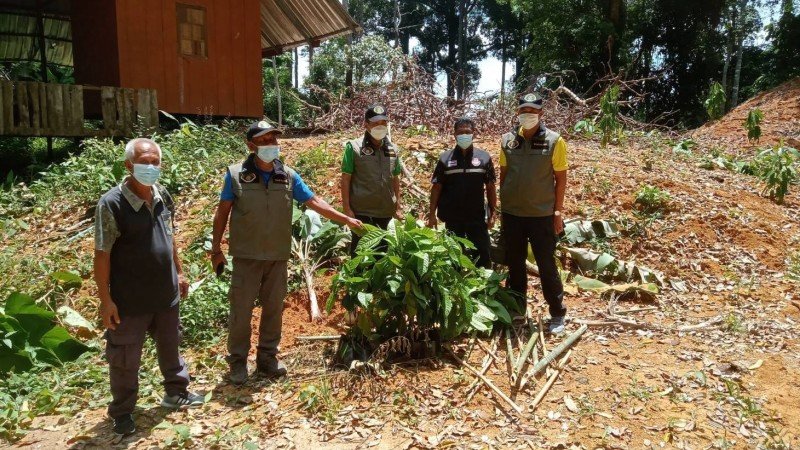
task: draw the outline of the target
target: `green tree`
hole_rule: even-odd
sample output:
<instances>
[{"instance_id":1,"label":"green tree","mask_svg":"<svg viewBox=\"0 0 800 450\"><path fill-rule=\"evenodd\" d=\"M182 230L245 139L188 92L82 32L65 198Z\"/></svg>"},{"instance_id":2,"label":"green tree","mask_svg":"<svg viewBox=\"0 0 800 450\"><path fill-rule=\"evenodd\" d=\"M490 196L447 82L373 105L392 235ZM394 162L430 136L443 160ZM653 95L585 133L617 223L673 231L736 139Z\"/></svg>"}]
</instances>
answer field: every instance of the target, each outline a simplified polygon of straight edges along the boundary
<instances>
[{"instance_id":1,"label":"green tree","mask_svg":"<svg viewBox=\"0 0 800 450\"><path fill-rule=\"evenodd\" d=\"M282 124L290 126L302 126L304 121L302 109L302 104L298 98L301 94L293 87L292 78L292 70L293 62L291 53L285 53L276 57L281 99ZM264 115L276 124L279 120L278 93L276 89L275 76L271 58L262 59L262 77Z\"/></svg>"}]
</instances>

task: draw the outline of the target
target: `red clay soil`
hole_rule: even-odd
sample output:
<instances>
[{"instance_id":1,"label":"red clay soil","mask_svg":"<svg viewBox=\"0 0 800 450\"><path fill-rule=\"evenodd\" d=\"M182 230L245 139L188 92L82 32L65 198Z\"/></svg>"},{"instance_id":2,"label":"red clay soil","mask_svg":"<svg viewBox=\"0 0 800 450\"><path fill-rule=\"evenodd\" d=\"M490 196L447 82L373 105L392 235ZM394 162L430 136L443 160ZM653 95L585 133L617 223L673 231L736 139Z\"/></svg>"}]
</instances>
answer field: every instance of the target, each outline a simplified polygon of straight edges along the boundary
<instances>
[{"instance_id":1,"label":"red clay soil","mask_svg":"<svg viewBox=\"0 0 800 450\"><path fill-rule=\"evenodd\" d=\"M761 124L762 134L757 146L776 145L782 140L788 145L800 149L800 78L796 78L781 85L774 89L757 95L735 108L718 121L710 122L695 130L690 134L692 138L701 142L711 140L718 146L728 147L733 151L752 148L747 138L747 132L744 126L748 113L755 108L759 108L764 114L764 118Z\"/></svg>"}]
</instances>

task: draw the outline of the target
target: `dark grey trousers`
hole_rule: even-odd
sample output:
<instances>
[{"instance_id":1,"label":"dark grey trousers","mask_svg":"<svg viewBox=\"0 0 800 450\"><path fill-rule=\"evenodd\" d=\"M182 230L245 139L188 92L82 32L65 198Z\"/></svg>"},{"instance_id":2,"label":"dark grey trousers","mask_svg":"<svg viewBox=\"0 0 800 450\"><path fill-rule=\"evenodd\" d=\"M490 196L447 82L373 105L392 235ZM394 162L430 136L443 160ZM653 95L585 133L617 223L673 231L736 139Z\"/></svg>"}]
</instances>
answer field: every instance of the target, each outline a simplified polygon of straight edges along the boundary
<instances>
[{"instance_id":1,"label":"dark grey trousers","mask_svg":"<svg viewBox=\"0 0 800 450\"><path fill-rule=\"evenodd\" d=\"M251 323L253 310L256 298L260 300L262 308L260 320L257 350L257 364L269 366L274 365L281 337L283 306L287 291L288 276L287 261L265 261L234 257L231 285L229 293L230 306L228 348L229 354L227 360L230 365L245 364L251 347Z\"/></svg>"},{"instance_id":2,"label":"dark grey trousers","mask_svg":"<svg viewBox=\"0 0 800 450\"><path fill-rule=\"evenodd\" d=\"M141 363L142 351L146 336L149 331L155 342L159 367L164 378L163 384L167 395L175 395L186 392L190 380L187 366L179 351L180 335L179 304L156 313L122 317L115 330L106 330L106 355L110 368L109 372L111 389L113 399L108 408L108 414L113 418L133 412L138 396L138 375Z\"/></svg>"}]
</instances>

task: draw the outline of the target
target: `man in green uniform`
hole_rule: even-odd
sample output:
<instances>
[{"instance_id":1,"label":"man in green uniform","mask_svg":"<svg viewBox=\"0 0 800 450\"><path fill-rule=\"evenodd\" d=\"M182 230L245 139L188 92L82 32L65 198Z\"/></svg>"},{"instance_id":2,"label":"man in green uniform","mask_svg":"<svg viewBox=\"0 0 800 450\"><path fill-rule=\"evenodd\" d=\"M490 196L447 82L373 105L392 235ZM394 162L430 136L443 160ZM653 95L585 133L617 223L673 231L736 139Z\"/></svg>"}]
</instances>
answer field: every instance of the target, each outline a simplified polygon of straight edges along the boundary
<instances>
[{"instance_id":1,"label":"man in green uniform","mask_svg":"<svg viewBox=\"0 0 800 450\"><path fill-rule=\"evenodd\" d=\"M526 94L520 98L517 113L520 127L502 136L500 162L500 191L502 230L506 246L506 257L509 269L509 287L519 294L521 310L527 311L527 281L526 262L528 243L532 248L539 271L544 297L548 304L551 317L549 328L551 333L563 333L566 309L563 305L563 288L554 256L557 240L564 227L562 215L567 178L567 154L566 143L556 132L546 128L540 120L543 106L542 98L536 94Z\"/></svg>"},{"instance_id":2,"label":"man in green uniform","mask_svg":"<svg viewBox=\"0 0 800 450\"><path fill-rule=\"evenodd\" d=\"M361 222L336 211L324 200L314 195L295 171L283 164L279 158L280 150L277 138L280 132L267 122L262 121L251 125L247 132L247 145L252 152L244 162L229 166L224 181L224 185L214 219L211 257L214 268L225 264L226 260L221 248L221 241L227 224L230 220L229 252L233 257L233 274L229 293L230 309L228 348L229 354L227 358L230 368L230 380L235 384L243 384L248 376L247 359L250 349L251 321L255 298L259 298L262 306L257 349L257 372L270 378L286 375L286 367L277 359L278 347L281 337L283 302L287 292L287 261L290 256L293 201L298 201L327 218L355 228L362 228Z\"/></svg>"},{"instance_id":3,"label":"man in green uniform","mask_svg":"<svg viewBox=\"0 0 800 450\"><path fill-rule=\"evenodd\" d=\"M345 214L366 223L385 229L392 217L402 218L400 191L400 178L402 167L398 148L388 139L388 116L385 108L380 105L372 105L365 111L365 136L346 142L342 166L341 189L342 202ZM360 237L353 234L350 253L354 252Z\"/></svg>"}]
</instances>

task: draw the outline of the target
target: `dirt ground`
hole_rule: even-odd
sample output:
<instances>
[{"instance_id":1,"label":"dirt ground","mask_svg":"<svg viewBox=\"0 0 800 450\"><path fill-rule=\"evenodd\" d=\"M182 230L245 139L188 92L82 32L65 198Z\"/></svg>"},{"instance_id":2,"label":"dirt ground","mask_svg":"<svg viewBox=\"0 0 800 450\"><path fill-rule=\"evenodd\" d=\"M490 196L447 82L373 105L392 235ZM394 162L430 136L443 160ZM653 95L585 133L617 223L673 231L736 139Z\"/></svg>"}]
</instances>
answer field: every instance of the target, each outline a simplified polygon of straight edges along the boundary
<instances>
[{"instance_id":1,"label":"dirt ground","mask_svg":"<svg viewBox=\"0 0 800 450\"><path fill-rule=\"evenodd\" d=\"M114 439L103 409L83 411L74 417L39 417L29 435L14 446L22 448L249 448L618 448L738 448L790 448L800 446L800 290L786 268L791 255L800 255L800 198L794 189L780 206L760 196L756 179L732 172L698 168L697 159L672 154L666 144L660 151L644 138L632 138L624 144L603 149L590 140L570 139L570 178L566 206L568 217L614 220L638 231L607 242L616 257L650 267L687 284L685 293L665 287L654 301L620 299L614 307L631 322L606 324L610 300L584 291L568 296L568 334L579 329L579 321L593 321L538 407L532 406L552 370L530 378L524 387L515 389L508 375L506 338L482 337L474 344L467 336L453 345L454 351L474 368L491 362L486 376L523 409L520 413L483 385L467 403L467 392L475 377L449 357L399 363L380 372L331 370L327 365L336 341L299 341L299 336L338 335L346 329L343 311L337 308L321 323L310 323L306 294L295 291L287 301L281 355L291 374L282 381L253 380L240 389L224 382L224 342L205 353L184 349L195 375L194 390L212 394L210 402L201 409L168 414L154 407L138 411L139 433L120 442ZM423 136L394 138L405 150L405 160L422 195L407 187L407 207L413 211L425 202L432 157L447 141ZM668 212L644 225L633 212L636 193L642 184L657 186L672 195ZM747 136L734 116L729 129L719 123L694 132L704 135L699 152L719 145L734 154L746 144L733 134ZM292 153L327 142L338 158L343 135L285 139L284 146L291 164ZM762 142L798 134L797 112L767 131ZM338 169L334 165L313 189L330 200L336 200ZM800 105L766 95L757 97L733 112L768 101L785 107L764 109L771 128L771 111L787 111ZM305 409L299 394L312 385L320 390L317 413ZM538 279L530 277L532 320L543 311ZM528 339L528 327L520 326L510 336L515 359ZM317 295L323 303L328 293L329 274L317 282ZM496 139L478 140L497 157ZM545 337L547 349L555 347L564 337ZM183 440L176 425L189 427ZM210 203L196 202L195 208L209 207ZM800 90L800 80L788 87Z\"/></svg>"}]
</instances>

